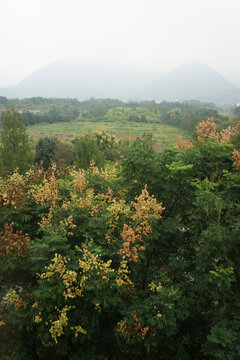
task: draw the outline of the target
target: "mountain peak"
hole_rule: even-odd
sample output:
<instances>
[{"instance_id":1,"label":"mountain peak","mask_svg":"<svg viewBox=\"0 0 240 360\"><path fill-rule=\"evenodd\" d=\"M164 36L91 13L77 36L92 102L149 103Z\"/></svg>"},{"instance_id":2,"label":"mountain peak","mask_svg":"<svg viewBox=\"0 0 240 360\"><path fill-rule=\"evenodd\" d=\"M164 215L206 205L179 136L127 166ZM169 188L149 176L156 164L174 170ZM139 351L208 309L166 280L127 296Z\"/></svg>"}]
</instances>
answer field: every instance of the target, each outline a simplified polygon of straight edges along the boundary
<instances>
[{"instance_id":1,"label":"mountain peak","mask_svg":"<svg viewBox=\"0 0 240 360\"><path fill-rule=\"evenodd\" d=\"M183 64L172 70L166 75L159 79L149 87L141 94L141 98L152 99L158 101L179 101L191 99L203 99L223 91L232 91L237 89L237 86L233 84L216 71L207 65L197 61L194 62Z\"/></svg>"},{"instance_id":2,"label":"mountain peak","mask_svg":"<svg viewBox=\"0 0 240 360\"><path fill-rule=\"evenodd\" d=\"M92 61L80 60L76 58L66 58L54 62L39 69L21 81L16 88L8 89L0 89L0 95L11 97L31 97L35 96L52 97L68 97L77 98L83 100L93 97L100 98L118 98L122 100L135 99L139 100L172 101L180 101L192 99L210 100L215 102L224 103L224 97L226 93L227 103L232 103L239 102L238 96L239 92L238 88L212 68L198 61L194 61L177 67L164 76L158 79L158 74L151 71L142 71L129 66L112 65L107 63Z\"/></svg>"}]
</instances>

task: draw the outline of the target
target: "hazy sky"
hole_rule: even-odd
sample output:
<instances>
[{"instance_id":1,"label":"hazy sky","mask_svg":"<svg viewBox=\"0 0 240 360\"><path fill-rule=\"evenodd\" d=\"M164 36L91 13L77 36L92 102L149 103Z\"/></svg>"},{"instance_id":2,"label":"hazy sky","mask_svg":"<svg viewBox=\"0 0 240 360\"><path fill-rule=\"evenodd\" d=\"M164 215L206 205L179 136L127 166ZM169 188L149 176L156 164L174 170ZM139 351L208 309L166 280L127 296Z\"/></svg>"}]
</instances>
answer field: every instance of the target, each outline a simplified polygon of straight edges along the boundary
<instances>
[{"instance_id":1,"label":"hazy sky","mask_svg":"<svg viewBox=\"0 0 240 360\"><path fill-rule=\"evenodd\" d=\"M85 60L97 60L118 64L125 64L141 68L169 70L178 65L195 60L201 61L219 71L233 80L235 76L240 85L240 0L67 0L1 0L0 25L0 43L1 47L0 66L0 87L18 81L44 65L62 58L75 57Z\"/></svg>"}]
</instances>

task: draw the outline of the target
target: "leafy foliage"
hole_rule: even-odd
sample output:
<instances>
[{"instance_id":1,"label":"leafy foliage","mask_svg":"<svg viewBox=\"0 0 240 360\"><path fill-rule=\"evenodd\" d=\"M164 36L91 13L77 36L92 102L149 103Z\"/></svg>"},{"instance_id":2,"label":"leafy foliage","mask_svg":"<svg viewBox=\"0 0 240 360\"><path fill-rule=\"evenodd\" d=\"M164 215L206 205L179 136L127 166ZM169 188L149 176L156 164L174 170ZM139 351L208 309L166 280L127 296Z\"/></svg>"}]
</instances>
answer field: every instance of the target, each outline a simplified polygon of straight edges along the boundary
<instances>
[{"instance_id":1,"label":"leafy foliage","mask_svg":"<svg viewBox=\"0 0 240 360\"><path fill-rule=\"evenodd\" d=\"M3 169L0 170L0 173L3 174L8 171L13 172L17 167L21 173L29 169L32 163L33 154L32 154L29 140L21 115L13 108L9 108L6 112L3 119L1 126L0 133L0 141L2 146L0 149L0 155L3 166Z\"/></svg>"},{"instance_id":2,"label":"leafy foliage","mask_svg":"<svg viewBox=\"0 0 240 360\"><path fill-rule=\"evenodd\" d=\"M114 140L102 133L95 137L86 135L76 140L80 163L84 153L89 154L88 162L82 164L82 169L75 166L65 167L60 163L45 170L42 165L33 168L21 175L16 172L0 180L0 292L1 296L0 309L0 358L11 360L60 359L185 359L237 359L240 355L239 341L240 271L239 230L240 177L237 163L238 155L231 142L234 136L222 136L210 119L200 126L201 136L199 140L192 140L190 147L181 142L181 148L168 149L161 153L155 153L151 145L151 138L146 134L127 149L119 164L108 164L105 168L91 162L101 146L102 152L114 146Z\"/></svg>"}]
</instances>

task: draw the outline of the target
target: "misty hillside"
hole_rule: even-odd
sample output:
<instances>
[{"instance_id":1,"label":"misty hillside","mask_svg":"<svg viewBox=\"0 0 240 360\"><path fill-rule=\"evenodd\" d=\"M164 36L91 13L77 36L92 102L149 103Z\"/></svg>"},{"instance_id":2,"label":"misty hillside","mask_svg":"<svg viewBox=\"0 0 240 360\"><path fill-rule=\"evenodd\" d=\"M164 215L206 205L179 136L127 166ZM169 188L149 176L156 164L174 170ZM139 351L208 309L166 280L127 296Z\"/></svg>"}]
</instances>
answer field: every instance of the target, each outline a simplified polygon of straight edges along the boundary
<instances>
[{"instance_id":1,"label":"misty hillside","mask_svg":"<svg viewBox=\"0 0 240 360\"><path fill-rule=\"evenodd\" d=\"M207 66L197 62L182 65L176 68L164 76L159 77L159 73L138 70L127 66L118 66L89 62L85 62L75 59L59 60L36 71L21 81L15 88L3 89L0 88L0 95L10 97L17 97L21 98L38 96L47 97L62 97L77 98L80 100L85 100L91 97L102 98L117 98L126 101L130 99L134 100L177 101L196 99L214 102L217 104L234 104L240 101L240 89L211 68Z\"/></svg>"},{"instance_id":2,"label":"misty hillside","mask_svg":"<svg viewBox=\"0 0 240 360\"><path fill-rule=\"evenodd\" d=\"M235 95L239 90L236 86L226 79L213 69L199 62L193 62L193 63L181 65L170 72L166 75L159 79L143 91L135 95L140 99L152 99L156 101L161 101L165 100L170 101L175 101L193 99L199 99L208 101L210 100L219 103L219 100L224 103L224 99L221 95L218 100L218 95L227 92L233 96L228 96L226 103L230 102L234 103Z\"/></svg>"},{"instance_id":3,"label":"misty hillside","mask_svg":"<svg viewBox=\"0 0 240 360\"><path fill-rule=\"evenodd\" d=\"M213 102L217 104L233 105L234 104L240 103L240 88L234 89L226 90L218 92L218 93L207 96L203 96L198 99L209 102Z\"/></svg>"},{"instance_id":4,"label":"misty hillside","mask_svg":"<svg viewBox=\"0 0 240 360\"><path fill-rule=\"evenodd\" d=\"M77 98L80 100L85 100L91 97L102 98L120 98L128 101L128 95L146 86L153 81L156 75L152 72L145 72L126 66L116 66L103 63L84 62L76 59L65 59L50 64L38 70L21 81L14 89L0 90L0 93L6 91L6 96L29 97L35 96L52 97L66 97Z\"/></svg>"}]
</instances>

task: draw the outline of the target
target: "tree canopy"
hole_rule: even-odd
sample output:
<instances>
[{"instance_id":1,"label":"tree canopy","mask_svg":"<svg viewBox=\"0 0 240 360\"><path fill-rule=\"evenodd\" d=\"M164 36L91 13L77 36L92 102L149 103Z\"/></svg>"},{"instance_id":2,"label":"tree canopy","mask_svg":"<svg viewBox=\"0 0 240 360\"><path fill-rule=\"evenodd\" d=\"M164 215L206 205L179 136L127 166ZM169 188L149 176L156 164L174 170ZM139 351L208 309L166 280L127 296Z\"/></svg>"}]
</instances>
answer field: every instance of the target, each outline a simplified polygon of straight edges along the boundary
<instances>
[{"instance_id":1,"label":"tree canopy","mask_svg":"<svg viewBox=\"0 0 240 360\"><path fill-rule=\"evenodd\" d=\"M32 163L33 155L32 153L28 135L27 135L26 131L21 114L19 114L13 107L8 109L4 115L0 130L1 156L3 165L2 174L7 171L11 172L18 168L21 174L28 169L29 169Z\"/></svg>"},{"instance_id":2,"label":"tree canopy","mask_svg":"<svg viewBox=\"0 0 240 360\"><path fill-rule=\"evenodd\" d=\"M46 170L40 165L23 174L15 173L0 179L0 323L0 358L9 360L118 359L235 360L240 357L239 335L240 331L240 261L239 233L240 229L239 211L240 195L240 154L233 141L240 131L238 127L218 132L215 122L211 118L197 125L195 141L179 140L176 147L159 153L153 152L150 139L146 136L129 148L118 163L99 168L92 163L84 169L74 166L66 167L54 165Z\"/></svg>"}]
</instances>

